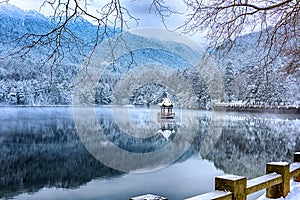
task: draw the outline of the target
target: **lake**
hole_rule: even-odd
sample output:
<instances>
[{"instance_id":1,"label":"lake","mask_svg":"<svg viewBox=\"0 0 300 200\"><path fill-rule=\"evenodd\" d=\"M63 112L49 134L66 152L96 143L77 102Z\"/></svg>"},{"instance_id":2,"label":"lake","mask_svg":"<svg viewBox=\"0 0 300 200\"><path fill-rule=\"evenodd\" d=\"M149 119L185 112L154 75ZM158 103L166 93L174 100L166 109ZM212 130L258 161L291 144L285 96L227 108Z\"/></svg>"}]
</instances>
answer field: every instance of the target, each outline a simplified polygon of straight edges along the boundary
<instances>
[{"instance_id":1,"label":"lake","mask_svg":"<svg viewBox=\"0 0 300 200\"><path fill-rule=\"evenodd\" d=\"M169 120L161 120L157 118L157 110L152 108L116 107L98 107L94 109L78 107L74 108L68 107L0 107L0 142L1 146L0 157L0 199L101 199L120 200L148 193L158 194L167 197L172 200L178 200L214 190L214 177L227 173L253 178L265 174L265 163L272 161L292 161L293 153L300 150L300 116L291 114L224 112L185 110L175 110L177 118ZM249 197L254 200L264 191Z\"/></svg>"}]
</instances>

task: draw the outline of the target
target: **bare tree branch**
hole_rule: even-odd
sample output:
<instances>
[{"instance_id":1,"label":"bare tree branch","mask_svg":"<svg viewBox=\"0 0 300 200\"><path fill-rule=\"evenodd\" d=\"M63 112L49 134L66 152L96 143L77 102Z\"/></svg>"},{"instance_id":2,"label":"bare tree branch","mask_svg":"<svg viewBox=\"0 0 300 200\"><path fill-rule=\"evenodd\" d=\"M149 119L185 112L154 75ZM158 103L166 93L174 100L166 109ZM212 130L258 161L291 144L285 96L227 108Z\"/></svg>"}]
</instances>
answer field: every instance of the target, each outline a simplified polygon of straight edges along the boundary
<instances>
[{"instance_id":1,"label":"bare tree branch","mask_svg":"<svg viewBox=\"0 0 300 200\"><path fill-rule=\"evenodd\" d=\"M71 49L77 49L81 56L88 57L92 55L88 52L84 52L82 49L80 38L73 33L68 27L68 25L82 17L94 22L97 27L95 34L94 40L89 43L93 45L92 54L95 47L105 38L121 32L128 27L124 14L133 20L138 20L131 16L126 8L121 5L120 0L112 0L104 5L94 14L87 9L89 0L82 1L78 0L44 0L40 8L41 10L43 7L50 6L53 10L52 20L56 23L54 27L49 30L49 32L37 34L35 33L27 33L9 42L10 43L16 44L14 50L1 57L4 58L15 56L19 56L24 57L30 53L34 47L39 48L47 46L50 49L48 58L43 62L48 62L51 60L53 64L64 59L65 54L67 53L73 56Z\"/></svg>"},{"instance_id":2,"label":"bare tree branch","mask_svg":"<svg viewBox=\"0 0 300 200\"><path fill-rule=\"evenodd\" d=\"M264 1L260 0L236 0L232 1L222 0L183 0L187 7L189 8L185 23L179 27L183 32L194 33L208 29L208 38L212 41L211 45L215 47L229 41L228 51L231 48L236 37L249 32L256 31L261 31L261 33L256 46L260 48L262 43L265 50L262 62L267 65L273 62L278 56L283 55L291 59L287 67L293 71L299 69L297 62L299 62L299 45L300 27L299 22L300 4L299 0L284 0L278 1L268 0ZM73 55L74 50L82 56L87 58L93 54L95 47L104 39L128 29L128 20L132 20L138 23L138 19L131 15L128 9L122 5L121 0L108 0L96 10L92 13L91 6L92 0L44 0L40 8L51 7L53 11L53 18L54 25L47 33L27 33L11 42L15 44L14 49L2 57L20 56L22 59L26 56L35 48L49 48L49 54L42 62L47 63L52 62L53 66L56 62L61 62L67 55L75 58L79 55ZM88 43L92 48L91 54L85 51L83 43L79 37L70 30L69 25L80 18L83 18L93 22L96 26L94 39ZM173 10L165 0L152 0L149 4L149 12L153 12L160 17L163 24L167 29L166 19L174 14L183 14ZM9 2L9 0L0 0L0 3ZM137 0L133 0L132 3L139 3Z\"/></svg>"},{"instance_id":3,"label":"bare tree branch","mask_svg":"<svg viewBox=\"0 0 300 200\"><path fill-rule=\"evenodd\" d=\"M171 16L175 14L179 14L182 15L183 13L178 12L170 8L171 7L167 5L165 0L152 0L152 4L151 2L149 12L154 11L154 12L156 15L156 16L160 17L161 21L166 29L169 29L166 23L166 19L171 17Z\"/></svg>"},{"instance_id":4,"label":"bare tree branch","mask_svg":"<svg viewBox=\"0 0 300 200\"><path fill-rule=\"evenodd\" d=\"M270 0L265 1L251 0L228 1L224 0L220 1L216 0L207 1L199 0L185 0L186 5L190 8L190 12L184 25L180 27L184 32L194 33L208 29L208 36L212 42L211 45L215 47L227 41L232 41L239 35L254 31L262 31L257 45L258 48L262 42L265 50L265 54L263 58L264 64L266 66L273 62L278 56L282 55L290 57L291 61L288 67L290 68L299 69L296 61L299 61L297 51L299 44L299 36L300 32L299 28L300 12L300 2L297 0L283 0L279 2Z\"/></svg>"}]
</instances>

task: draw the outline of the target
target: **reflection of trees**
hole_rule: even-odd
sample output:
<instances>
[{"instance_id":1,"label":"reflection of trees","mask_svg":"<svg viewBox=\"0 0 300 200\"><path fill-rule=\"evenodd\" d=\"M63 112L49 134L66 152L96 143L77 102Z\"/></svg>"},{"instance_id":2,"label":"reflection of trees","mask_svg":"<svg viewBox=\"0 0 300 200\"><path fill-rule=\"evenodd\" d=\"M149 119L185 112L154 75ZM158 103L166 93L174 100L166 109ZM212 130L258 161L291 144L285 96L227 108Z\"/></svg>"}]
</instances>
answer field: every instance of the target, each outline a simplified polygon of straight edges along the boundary
<instances>
[{"instance_id":1,"label":"reflection of trees","mask_svg":"<svg viewBox=\"0 0 300 200\"><path fill-rule=\"evenodd\" d=\"M34 192L44 187L56 187L71 188L79 186L98 177L109 177L121 174L120 172L109 168L99 162L88 153L83 146L78 144L68 145L61 143L53 143L55 144L42 145L36 145L32 149L31 145L24 145L20 144L12 145L1 145L1 151L10 155L1 155L1 179L0 183L1 187L0 193L4 196L12 192L18 193L18 190L26 190Z\"/></svg>"},{"instance_id":2,"label":"reflection of trees","mask_svg":"<svg viewBox=\"0 0 300 200\"><path fill-rule=\"evenodd\" d=\"M120 124L116 123L111 116L101 116L97 118L91 114L93 109L85 108L79 108L75 110L76 125L81 139L91 154L92 154L103 163L116 169L124 171L156 170L159 168L165 167L173 163L189 149L193 140L196 135L199 128L197 119L195 120L196 115L191 115L182 118L177 132L172 136L172 140L166 141L162 135L156 132L159 130L159 125L155 124L156 126L155 135L146 133L139 138L129 134L136 131L135 129L139 130L138 126L127 127L126 129L132 132L125 132L118 126L125 124L119 120ZM135 112L139 112L138 108ZM155 115L155 119L157 119L157 115ZM146 135L147 137L142 137Z\"/></svg>"},{"instance_id":3,"label":"reflection of trees","mask_svg":"<svg viewBox=\"0 0 300 200\"><path fill-rule=\"evenodd\" d=\"M36 113L36 117L28 116L28 112L22 113L26 109L18 108L17 115L6 118L0 123L0 131L1 129L0 141L0 198L18 194L21 191L27 191L34 192L44 187L59 187L68 188L77 187L89 181L98 177L111 177L122 173L105 166L88 153L78 137L71 116L66 113L67 109L53 109L57 112L45 109L43 113L37 108L32 110Z\"/></svg>"},{"instance_id":4,"label":"reflection of trees","mask_svg":"<svg viewBox=\"0 0 300 200\"><path fill-rule=\"evenodd\" d=\"M294 151L297 150L297 142L299 139L299 124L295 121L290 121L275 119L271 120L267 118L265 119L261 119L246 115L246 116L238 118L231 117L227 120L220 138L214 148L205 158L215 163L215 166L221 169L226 173L235 174L249 177L249 178L258 176L265 173L265 163L273 161L286 161L291 162Z\"/></svg>"},{"instance_id":5,"label":"reflection of trees","mask_svg":"<svg viewBox=\"0 0 300 200\"><path fill-rule=\"evenodd\" d=\"M145 112L145 109L135 108L126 108L118 107L113 109L113 114L106 113L98 116L98 121L102 130L109 141L121 148L131 152L149 152L161 149L169 142L171 142L179 145L185 142L190 145L195 137L203 137L205 134L210 124L211 117L208 111L200 117L198 111L182 111L176 110L176 119L158 119L157 116L159 109L149 109L149 112ZM173 141L166 141L163 135L158 131L167 129L172 131L176 131L172 134L178 136ZM86 125L85 130L92 132L95 125L94 124Z\"/></svg>"},{"instance_id":6,"label":"reflection of trees","mask_svg":"<svg viewBox=\"0 0 300 200\"><path fill-rule=\"evenodd\" d=\"M119 124L115 123L115 119L111 117L112 118L100 118L99 121L101 127L105 135L107 136L108 140L112 142L119 147L128 151L133 152L141 152L139 153L145 152L154 151L161 148L166 144L164 139L162 135L157 133L159 126L152 123L153 126L148 129L136 126L136 124L127 124L128 127L124 130L125 129L120 128ZM149 135L150 137L143 138L139 138L137 134L134 136L130 135L131 132L137 133L141 131L140 136ZM151 132L146 134L145 131Z\"/></svg>"},{"instance_id":7,"label":"reflection of trees","mask_svg":"<svg viewBox=\"0 0 300 200\"><path fill-rule=\"evenodd\" d=\"M261 175L265 173L265 163L273 161L287 161L291 162L293 154L299 144L300 139L298 135L300 134L297 123L294 119L288 120L278 118L270 119L269 116L249 114L239 114L241 113L230 114L226 118L220 138L215 133L218 127L222 127L224 119L217 114L213 116L211 112L199 112L195 111L195 113L187 115L182 114L182 120L177 126L178 131L184 130L183 134L176 138L172 137L172 141L166 141L160 136L152 137L144 139L133 138L119 131L111 131L118 130L118 126L113 121L106 119L100 123L105 125L106 133L110 139L123 148L132 148L137 152L143 152L143 148L151 151L163 148L169 142L180 145L183 141L187 141L185 145L190 145L189 149L178 161L184 160L191 156L196 150L202 153L207 149L211 150L207 155L203 155L205 159L212 161L216 167L221 169L226 173L241 175L251 178ZM209 136L209 130L213 130L211 134ZM215 146L209 147L210 143ZM109 132L109 127L113 127Z\"/></svg>"},{"instance_id":8,"label":"reflection of trees","mask_svg":"<svg viewBox=\"0 0 300 200\"><path fill-rule=\"evenodd\" d=\"M36 191L44 187L77 187L93 179L100 177L113 177L121 174L121 172L111 169L95 159L85 148L77 135L70 110L63 108L54 109L38 108L31 109L18 108L7 110L7 117L1 118L0 129L0 197L11 196L25 190ZM228 173L252 177L264 174L265 163L271 161L291 161L293 152L299 145L299 121L261 118L262 115L230 114L227 119L220 138L210 152L203 158L214 162L215 166ZM175 162L180 162L186 160L192 155L206 147L205 141L215 143L209 139L216 139L208 136L208 132L211 128L213 116L210 112L188 111L189 115L182 111L182 120L176 123L176 132L167 142L162 135L156 133L150 137L140 138L131 136L121 130L109 113L104 114L103 109L98 113L98 119L105 134L114 144L129 151L140 153L161 150L172 142L173 146L167 150L168 155L180 155ZM171 158L156 156L161 159L154 162L144 163L146 167L156 167L161 165L170 164ZM101 143L103 149L107 149L107 157L113 160L116 156L116 152L110 151L111 147L108 143ZM89 143L99 148L99 141L93 139L98 135L91 136ZM87 131L96 126L88 121L86 125L87 135L92 133ZM158 123L149 130L159 130L162 124ZM120 162L131 162L125 156ZM135 128L137 132L140 126L132 126L128 130ZM139 165L133 166L139 169ZM220 126L219 122L214 124Z\"/></svg>"}]
</instances>

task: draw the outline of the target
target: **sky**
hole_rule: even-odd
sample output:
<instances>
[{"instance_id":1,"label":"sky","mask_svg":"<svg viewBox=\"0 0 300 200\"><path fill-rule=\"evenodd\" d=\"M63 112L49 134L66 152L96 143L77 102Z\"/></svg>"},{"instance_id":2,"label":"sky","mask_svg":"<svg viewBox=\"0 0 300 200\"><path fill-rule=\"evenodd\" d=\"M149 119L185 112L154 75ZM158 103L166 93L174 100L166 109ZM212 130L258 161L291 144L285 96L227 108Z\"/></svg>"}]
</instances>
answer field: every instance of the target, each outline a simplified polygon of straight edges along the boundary
<instances>
[{"instance_id":1,"label":"sky","mask_svg":"<svg viewBox=\"0 0 300 200\"><path fill-rule=\"evenodd\" d=\"M129 29L131 30L143 28L165 28L159 17L155 15L154 10L150 11L150 5L151 1L147 0L138 0L134 1L130 0L121 0L123 6L127 8L131 15L139 19L138 25L134 20L128 20ZM9 4L10 3L22 9L27 10L34 10L38 11L47 16L53 15L53 11L50 6L41 7L43 0L9 0ZM183 16L179 15L172 15L172 17L166 20L166 25L169 30L173 30L177 28L183 24L184 20ZM185 4L180 0L166 0L172 10L175 10L182 13L186 13L187 10ZM96 13L96 10L100 8L104 5L105 0L94 0L89 2L88 11L92 13ZM197 43L201 45L205 45L205 41L202 33L198 33L193 35L186 35Z\"/></svg>"},{"instance_id":2,"label":"sky","mask_svg":"<svg viewBox=\"0 0 300 200\"><path fill-rule=\"evenodd\" d=\"M154 11L150 12L150 5L151 1L147 0L139 0L135 1L125 0L121 0L123 6L127 8L130 13L137 18L139 18L139 28L144 27L159 27L163 28L164 27L159 17L154 14ZM14 5L25 10L34 10L38 11L47 16L53 15L53 10L49 6L41 7L43 0L9 0L9 4L10 3ZM89 1L90 6L88 8L90 12L95 13L94 10L101 8L104 4L105 0L95 0ZM171 1L170 5L173 9L180 10L180 8L183 13L185 11L181 9L186 7L181 0L168 0L169 2ZM172 19L167 21L170 28L176 28L179 24L178 22L183 20L183 18L178 16L173 16ZM137 27L135 22L130 23L131 28Z\"/></svg>"}]
</instances>

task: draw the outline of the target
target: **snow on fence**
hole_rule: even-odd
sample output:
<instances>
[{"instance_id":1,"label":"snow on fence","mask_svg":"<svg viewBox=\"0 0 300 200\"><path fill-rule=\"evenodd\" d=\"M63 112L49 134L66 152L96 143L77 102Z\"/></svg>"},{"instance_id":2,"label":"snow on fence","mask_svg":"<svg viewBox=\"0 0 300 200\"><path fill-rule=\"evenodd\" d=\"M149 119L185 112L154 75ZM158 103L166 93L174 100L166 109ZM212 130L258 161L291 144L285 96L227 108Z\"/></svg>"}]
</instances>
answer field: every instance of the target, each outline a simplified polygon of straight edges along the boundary
<instances>
[{"instance_id":1,"label":"snow on fence","mask_svg":"<svg viewBox=\"0 0 300 200\"><path fill-rule=\"evenodd\" d=\"M295 182L300 182L300 152L294 153L294 160L292 164L285 162L271 162L266 165L266 175L252 179L248 180L244 177L231 175L227 175L219 176L215 178L215 191L210 193L201 195L186 199L187 200L206 200L210 199L221 200L246 200L248 195L264 189L266 189L266 196L269 198L278 198L282 196L285 198L290 191L290 179L293 178ZM223 191L223 194L219 193ZM227 193L224 191L228 191Z\"/></svg>"},{"instance_id":2,"label":"snow on fence","mask_svg":"<svg viewBox=\"0 0 300 200\"><path fill-rule=\"evenodd\" d=\"M285 162L273 162L267 163L266 168L266 175L261 176L253 179L247 180L245 177L233 175L225 175L219 176L215 178L215 191L188 198L184 200L246 200L248 195L264 189L266 189L266 197L271 198L275 198L286 197L290 191L290 181L292 177L295 182L300 182L300 152L296 152L298 153L294 153L294 159L292 164ZM158 196L154 196L148 195L149 198L144 198L147 196L141 196L137 198L132 198L129 200L144 199L142 200L159 199L167 199L165 198L159 198Z\"/></svg>"}]
</instances>

